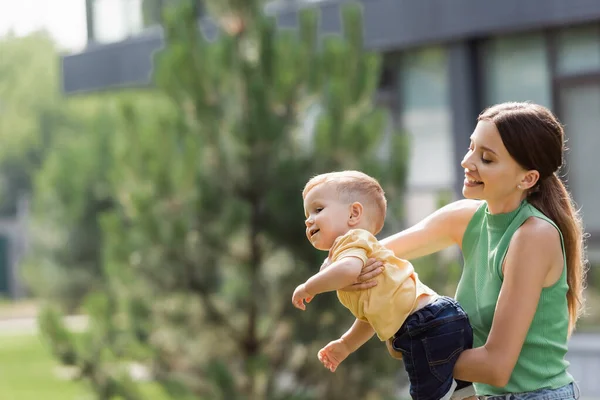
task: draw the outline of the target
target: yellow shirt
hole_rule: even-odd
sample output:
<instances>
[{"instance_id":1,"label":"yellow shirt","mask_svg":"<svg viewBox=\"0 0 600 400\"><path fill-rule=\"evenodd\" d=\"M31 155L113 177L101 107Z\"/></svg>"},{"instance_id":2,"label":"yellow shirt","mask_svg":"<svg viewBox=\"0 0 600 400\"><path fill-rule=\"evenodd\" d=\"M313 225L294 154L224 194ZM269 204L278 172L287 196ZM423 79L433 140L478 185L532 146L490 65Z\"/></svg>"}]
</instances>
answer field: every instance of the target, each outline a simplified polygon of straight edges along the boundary
<instances>
[{"instance_id":1,"label":"yellow shirt","mask_svg":"<svg viewBox=\"0 0 600 400\"><path fill-rule=\"evenodd\" d=\"M346 257L357 257L364 263L370 258L375 258L383 262L385 268L383 272L375 278L378 284L371 289L356 291L337 291L338 298L343 305L349 309L356 318L369 322L381 340L384 341L392 337L398 330L417 305L417 300L421 295L428 294L435 295L434 291L421 283L411 263L396 257L393 252L381 245L375 237L370 232L360 229L355 229L342 236L337 238L329 252L329 261L334 262Z\"/></svg>"}]
</instances>

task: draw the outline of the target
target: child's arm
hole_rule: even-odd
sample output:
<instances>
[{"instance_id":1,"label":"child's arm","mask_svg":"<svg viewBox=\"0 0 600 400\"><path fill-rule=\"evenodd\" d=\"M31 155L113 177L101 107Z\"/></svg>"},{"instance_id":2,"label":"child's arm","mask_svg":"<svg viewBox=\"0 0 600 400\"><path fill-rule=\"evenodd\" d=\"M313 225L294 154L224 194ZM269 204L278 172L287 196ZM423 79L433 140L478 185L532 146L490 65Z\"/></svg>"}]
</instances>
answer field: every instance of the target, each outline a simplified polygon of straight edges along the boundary
<instances>
[{"instance_id":1,"label":"child's arm","mask_svg":"<svg viewBox=\"0 0 600 400\"><path fill-rule=\"evenodd\" d=\"M363 345L372 338L375 332L370 323L366 321L362 320L356 319L354 323L350 329L346 333L342 335L341 340L345 342L351 353L355 351Z\"/></svg>"},{"instance_id":2,"label":"child's arm","mask_svg":"<svg viewBox=\"0 0 600 400\"><path fill-rule=\"evenodd\" d=\"M310 278L303 284L299 285L294 292L292 300L293 304L298 308L304 310L305 306L304 301L309 302L315 295L330 291L334 291L345 287L355 282L363 266L363 261L356 257L345 257L333 263Z\"/></svg>"},{"instance_id":3,"label":"child's arm","mask_svg":"<svg viewBox=\"0 0 600 400\"><path fill-rule=\"evenodd\" d=\"M342 361L350 354L354 352L370 339L375 333L371 325L367 322L362 320L356 319L356 320L350 329L339 339L331 342L318 352L318 357L325 367L334 372Z\"/></svg>"},{"instance_id":4,"label":"child's arm","mask_svg":"<svg viewBox=\"0 0 600 400\"><path fill-rule=\"evenodd\" d=\"M362 260L356 257L345 257L333 263L326 268L314 275L305 282L306 290L313 296L321 293L338 290L350 284L355 282L364 264Z\"/></svg>"},{"instance_id":5,"label":"child's arm","mask_svg":"<svg viewBox=\"0 0 600 400\"><path fill-rule=\"evenodd\" d=\"M320 271L321 271L326 268L330 265L330 260L328 256L323 262L319 270Z\"/></svg>"}]
</instances>

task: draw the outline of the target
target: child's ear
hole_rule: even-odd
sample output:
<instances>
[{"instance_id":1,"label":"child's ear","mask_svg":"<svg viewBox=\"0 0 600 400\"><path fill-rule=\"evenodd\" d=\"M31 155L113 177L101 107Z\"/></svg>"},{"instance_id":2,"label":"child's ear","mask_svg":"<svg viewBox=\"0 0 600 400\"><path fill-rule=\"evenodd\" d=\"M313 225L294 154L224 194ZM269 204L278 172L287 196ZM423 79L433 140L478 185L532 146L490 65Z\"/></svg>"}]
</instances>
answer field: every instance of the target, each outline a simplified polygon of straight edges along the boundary
<instances>
[{"instance_id":1,"label":"child's ear","mask_svg":"<svg viewBox=\"0 0 600 400\"><path fill-rule=\"evenodd\" d=\"M363 213L363 208L362 204L358 202L355 202L351 204L350 209L350 213L349 217L348 222L350 226L354 226L359 223Z\"/></svg>"}]
</instances>

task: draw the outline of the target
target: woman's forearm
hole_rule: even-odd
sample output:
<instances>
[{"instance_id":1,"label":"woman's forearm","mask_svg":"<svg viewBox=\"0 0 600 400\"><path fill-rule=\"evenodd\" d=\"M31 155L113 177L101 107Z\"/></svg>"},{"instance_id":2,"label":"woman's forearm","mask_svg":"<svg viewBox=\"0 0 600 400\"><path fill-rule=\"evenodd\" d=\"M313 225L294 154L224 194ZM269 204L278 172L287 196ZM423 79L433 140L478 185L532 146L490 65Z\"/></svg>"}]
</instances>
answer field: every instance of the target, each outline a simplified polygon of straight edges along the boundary
<instances>
[{"instance_id":1,"label":"woman's forearm","mask_svg":"<svg viewBox=\"0 0 600 400\"><path fill-rule=\"evenodd\" d=\"M484 346L476 348L465 350L459 357L453 370L454 378L465 381L482 383L498 387L502 387L506 385L511 375L502 372L506 369L502 367L501 362Z\"/></svg>"},{"instance_id":2,"label":"woman's forearm","mask_svg":"<svg viewBox=\"0 0 600 400\"><path fill-rule=\"evenodd\" d=\"M436 211L415 225L405 230L380 241L385 246L394 252L397 257L408 260L417 258L434 253L456 244L460 244L466 227L480 203L472 200L460 200L449 204Z\"/></svg>"}]
</instances>

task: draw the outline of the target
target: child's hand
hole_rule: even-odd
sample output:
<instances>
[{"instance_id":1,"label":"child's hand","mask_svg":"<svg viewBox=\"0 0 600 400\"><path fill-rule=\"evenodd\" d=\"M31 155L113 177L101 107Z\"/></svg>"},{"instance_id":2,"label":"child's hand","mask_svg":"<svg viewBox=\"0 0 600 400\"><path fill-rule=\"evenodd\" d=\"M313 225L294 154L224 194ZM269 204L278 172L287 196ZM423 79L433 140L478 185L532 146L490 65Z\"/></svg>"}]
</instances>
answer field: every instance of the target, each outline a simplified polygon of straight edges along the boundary
<instances>
[{"instance_id":1,"label":"child's hand","mask_svg":"<svg viewBox=\"0 0 600 400\"><path fill-rule=\"evenodd\" d=\"M322 349L318 353L318 358L321 363L332 372L334 372L342 361L351 353L346 344L342 339L338 339L329 343Z\"/></svg>"},{"instance_id":2,"label":"child's hand","mask_svg":"<svg viewBox=\"0 0 600 400\"><path fill-rule=\"evenodd\" d=\"M308 293L305 288L305 284L300 284L295 290L293 294L292 301L294 306L299 309L304 310L307 308L304 302L309 303L314 296Z\"/></svg>"}]
</instances>

